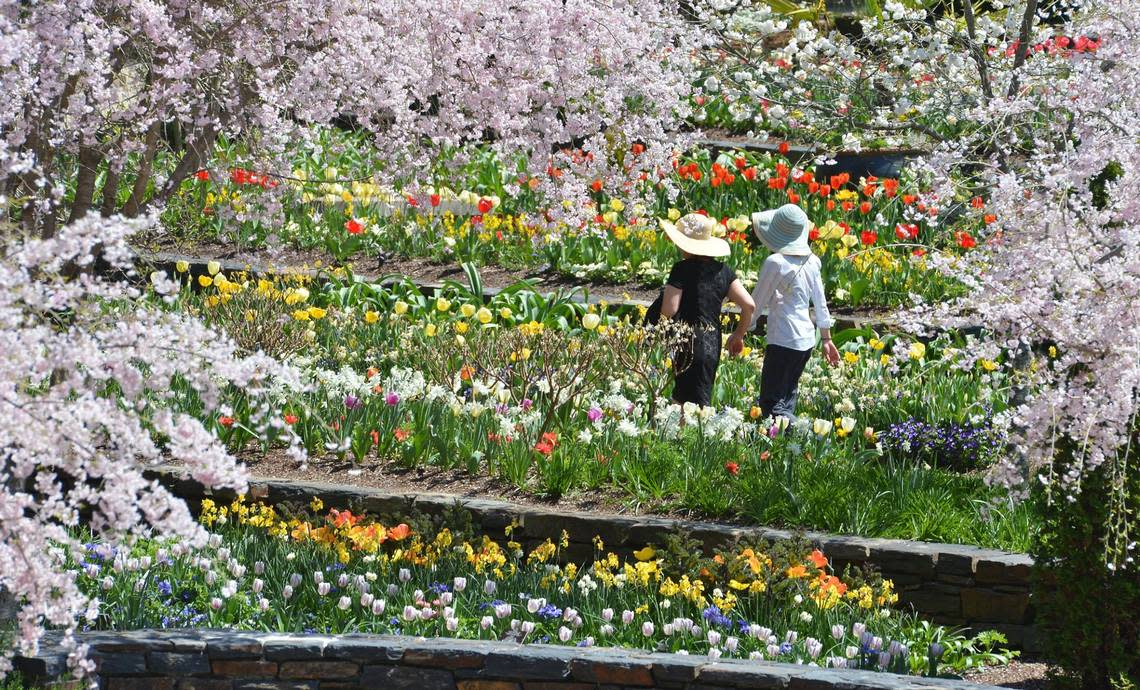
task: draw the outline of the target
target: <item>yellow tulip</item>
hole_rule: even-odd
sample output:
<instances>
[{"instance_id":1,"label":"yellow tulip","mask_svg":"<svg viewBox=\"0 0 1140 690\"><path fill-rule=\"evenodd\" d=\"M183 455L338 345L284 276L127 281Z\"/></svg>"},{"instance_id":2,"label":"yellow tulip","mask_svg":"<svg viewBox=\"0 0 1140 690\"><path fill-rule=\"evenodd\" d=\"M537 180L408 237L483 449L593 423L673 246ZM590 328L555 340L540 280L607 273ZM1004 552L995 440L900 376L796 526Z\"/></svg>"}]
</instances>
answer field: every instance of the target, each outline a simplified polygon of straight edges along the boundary
<instances>
[{"instance_id":1,"label":"yellow tulip","mask_svg":"<svg viewBox=\"0 0 1140 690\"><path fill-rule=\"evenodd\" d=\"M208 287L213 284L213 280L211 277L204 275L200 275L198 278L198 282L200 286L204 287Z\"/></svg>"},{"instance_id":2,"label":"yellow tulip","mask_svg":"<svg viewBox=\"0 0 1140 690\"><path fill-rule=\"evenodd\" d=\"M435 305L438 312L445 313L450 310L451 306L451 302L445 298L441 297L436 300L436 304Z\"/></svg>"},{"instance_id":3,"label":"yellow tulip","mask_svg":"<svg viewBox=\"0 0 1140 690\"><path fill-rule=\"evenodd\" d=\"M813 432L818 436L823 437L828 435L831 431L833 427L833 423L829 420L816 418L814 421L813 426Z\"/></svg>"},{"instance_id":4,"label":"yellow tulip","mask_svg":"<svg viewBox=\"0 0 1140 690\"><path fill-rule=\"evenodd\" d=\"M308 310L304 309L296 310L291 314L293 318L298 321L308 321L310 317Z\"/></svg>"},{"instance_id":5,"label":"yellow tulip","mask_svg":"<svg viewBox=\"0 0 1140 690\"><path fill-rule=\"evenodd\" d=\"M681 216L680 211L676 208L669 208L667 216L670 221L677 221Z\"/></svg>"},{"instance_id":6,"label":"yellow tulip","mask_svg":"<svg viewBox=\"0 0 1140 690\"><path fill-rule=\"evenodd\" d=\"M921 360L925 357L926 347L922 342L915 342L909 347L908 354L912 360Z\"/></svg>"},{"instance_id":7,"label":"yellow tulip","mask_svg":"<svg viewBox=\"0 0 1140 690\"><path fill-rule=\"evenodd\" d=\"M471 304L463 304L460 309L462 316L466 318L470 318L474 315L476 311L476 307Z\"/></svg>"},{"instance_id":8,"label":"yellow tulip","mask_svg":"<svg viewBox=\"0 0 1140 690\"><path fill-rule=\"evenodd\" d=\"M437 329L436 325L432 323L427 323L424 328L424 334L429 337L434 337L437 333Z\"/></svg>"},{"instance_id":9,"label":"yellow tulip","mask_svg":"<svg viewBox=\"0 0 1140 690\"><path fill-rule=\"evenodd\" d=\"M597 314L592 313L588 313L582 316L582 325L586 330L591 331L599 326L601 319Z\"/></svg>"},{"instance_id":10,"label":"yellow tulip","mask_svg":"<svg viewBox=\"0 0 1140 690\"><path fill-rule=\"evenodd\" d=\"M610 199L609 206L611 210L619 213L623 211L625 207L624 203L619 199Z\"/></svg>"},{"instance_id":11,"label":"yellow tulip","mask_svg":"<svg viewBox=\"0 0 1140 690\"><path fill-rule=\"evenodd\" d=\"M394 313L398 315L402 315L406 314L410 306L405 302L399 299L394 306Z\"/></svg>"},{"instance_id":12,"label":"yellow tulip","mask_svg":"<svg viewBox=\"0 0 1140 690\"><path fill-rule=\"evenodd\" d=\"M366 311L364 316L366 323L371 324L376 323L379 319L379 315L377 312L369 310L370 311Z\"/></svg>"},{"instance_id":13,"label":"yellow tulip","mask_svg":"<svg viewBox=\"0 0 1140 690\"><path fill-rule=\"evenodd\" d=\"M633 552L633 554L638 561L648 561L656 555L656 551L650 546L647 546L637 551Z\"/></svg>"},{"instance_id":14,"label":"yellow tulip","mask_svg":"<svg viewBox=\"0 0 1140 690\"><path fill-rule=\"evenodd\" d=\"M182 273L186 273L189 269L189 264L186 260L181 260L176 262L175 267L177 272Z\"/></svg>"},{"instance_id":15,"label":"yellow tulip","mask_svg":"<svg viewBox=\"0 0 1140 690\"><path fill-rule=\"evenodd\" d=\"M500 318L506 320L511 318L513 313L511 309L507 307L502 307L499 311Z\"/></svg>"},{"instance_id":16,"label":"yellow tulip","mask_svg":"<svg viewBox=\"0 0 1140 690\"><path fill-rule=\"evenodd\" d=\"M312 319L317 320L324 318L327 314L327 310L313 306L307 310L309 315Z\"/></svg>"},{"instance_id":17,"label":"yellow tulip","mask_svg":"<svg viewBox=\"0 0 1140 690\"><path fill-rule=\"evenodd\" d=\"M212 260L207 263L207 271L211 276L217 274L221 269L220 262Z\"/></svg>"},{"instance_id":18,"label":"yellow tulip","mask_svg":"<svg viewBox=\"0 0 1140 690\"><path fill-rule=\"evenodd\" d=\"M492 312L485 307L481 307L476 313L476 318L480 323L485 325L491 322L493 318Z\"/></svg>"},{"instance_id":19,"label":"yellow tulip","mask_svg":"<svg viewBox=\"0 0 1140 690\"><path fill-rule=\"evenodd\" d=\"M455 324L455 329L458 334L464 334L469 330L469 325L465 322L459 322Z\"/></svg>"}]
</instances>

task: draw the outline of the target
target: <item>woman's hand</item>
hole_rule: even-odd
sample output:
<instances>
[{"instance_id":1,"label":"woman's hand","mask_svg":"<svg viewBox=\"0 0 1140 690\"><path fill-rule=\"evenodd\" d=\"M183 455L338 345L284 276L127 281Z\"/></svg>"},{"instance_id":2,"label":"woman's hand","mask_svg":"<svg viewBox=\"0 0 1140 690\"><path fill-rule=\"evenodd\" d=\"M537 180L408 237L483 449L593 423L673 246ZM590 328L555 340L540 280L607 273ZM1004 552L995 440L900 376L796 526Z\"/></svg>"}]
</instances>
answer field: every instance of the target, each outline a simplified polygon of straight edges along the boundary
<instances>
[{"instance_id":1,"label":"woman's hand","mask_svg":"<svg viewBox=\"0 0 1140 690\"><path fill-rule=\"evenodd\" d=\"M840 361L840 356L838 350L831 339L830 338L823 340L822 345L823 353L828 363L832 366L837 366Z\"/></svg>"},{"instance_id":2,"label":"woman's hand","mask_svg":"<svg viewBox=\"0 0 1140 690\"><path fill-rule=\"evenodd\" d=\"M726 347L731 356L738 356L743 350L743 336L735 333L729 335L727 340Z\"/></svg>"}]
</instances>

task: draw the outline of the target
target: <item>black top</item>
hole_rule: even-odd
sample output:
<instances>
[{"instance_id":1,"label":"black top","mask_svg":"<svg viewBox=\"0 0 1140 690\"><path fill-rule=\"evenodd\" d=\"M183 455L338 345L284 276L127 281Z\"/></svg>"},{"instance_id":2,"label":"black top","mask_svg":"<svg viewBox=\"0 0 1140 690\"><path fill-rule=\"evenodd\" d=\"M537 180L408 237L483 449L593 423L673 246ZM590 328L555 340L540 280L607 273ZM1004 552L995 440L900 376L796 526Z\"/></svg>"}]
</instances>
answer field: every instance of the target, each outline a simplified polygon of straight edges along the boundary
<instances>
[{"instance_id":1,"label":"black top","mask_svg":"<svg viewBox=\"0 0 1140 690\"><path fill-rule=\"evenodd\" d=\"M666 283L682 291L680 305L675 319L693 325L703 325L719 327L722 307L730 286L736 278L734 271L727 264L713 259L689 258L678 262L673 266Z\"/></svg>"}]
</instances>

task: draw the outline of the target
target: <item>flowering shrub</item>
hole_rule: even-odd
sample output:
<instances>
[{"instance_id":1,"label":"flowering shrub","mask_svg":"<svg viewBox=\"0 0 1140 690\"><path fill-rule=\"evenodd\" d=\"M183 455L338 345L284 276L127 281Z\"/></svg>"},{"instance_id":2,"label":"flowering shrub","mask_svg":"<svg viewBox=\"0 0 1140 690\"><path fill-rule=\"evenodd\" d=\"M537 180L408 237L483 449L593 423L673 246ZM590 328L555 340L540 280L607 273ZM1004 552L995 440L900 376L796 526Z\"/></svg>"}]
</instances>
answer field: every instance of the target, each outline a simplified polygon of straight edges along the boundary
<instances>
[{"instance_id":1,"label":"flowering shrub","mask_svg":"<svg viewBox=\"0 0 1140 690\"><path fill-rule=\"evenodd\" d=\"M81 526L112 541L145 532L175 536L189 545L202 543L206 535L193 521L183 502L143 476L144 468L171 457L204 485L242 489L247 475L201 419L229 413L224 400L237 389L246 401L241 424L273 439L278 417L267 396L271 384L300 384L299 373L264 355L238 356L232 343L195 320L151 302L139 301L140 290L104 277L107 268L133 273L126 238L137 229L134 225L86 219L63 227L53 239L9 243L0 264L0 320L4 325L4 357L0 365L0 398L7 412L2 416L3 472L0 476L0 584L18 604L16 643L23 652L34 647L46 624L72 632L78 618L97 616L98 602L88 598L60 562L81 549L74 530ZM159 273L150 282L154 295L170 297L179 286ZM0 674L6 670L9 648L0 659Z\"/></svg>"},{"instance_id":2,"label":"flowering shrub","mask_svg":"<svg viewBox=\"0 0 1140 690\"><path fill-rule=\"evenodd\" d=\"M5 0L2 7L5 62L0 66L0 84L9 97L0 112L1 147L17 176L12 194L26 229L54 230L58 223L79 218L90 210L131 215L169 199L182 182L204 167L222 137L240 139L256 148L256 159L279 174L289 171L275 166L282 142L304 134L306 122L329 122L344 114L386 141L385 174L396 175L421 167L428 154L484 142L498 152L530 156L534 170L553 165L581 168L584 176L618 180L667 163L668 147L652 145L638 161L610 155L614 147L662 142L686 109L675 105L691 91L691 35L672 2L621 0L605 4L543 0L520 5L493 0L426 8L405 2L336 2L308 0L283 13L274 1L223 2L211 7L125 0L84 4L55 0L26 7L17 0ZM234 183L271 189L276 179L248 165L232 173ZM575 139L591 156L576 163L552 150ZM167 151L175 160L159 175L155 164ZM443 60L437 48L440 35L452 38ZM568 184L561 196L581 194ZM125 204L117 195L121 184L127 191Z\"/></svg>"},{"instance_id":3,"label":"flowering shrub","mask_svg":"<svg viewBox=\"0 0 1140 690\"><path fill-rule=\"evenodd\" d=\"M92 625L101 628L210 626L325 633L374 632L497 640L509 633L524 642L645 648L720 658L756 658L844 667L920 673L928 671L927 640L945 633L892 609L897 597L890 582L873 575L833 573L826 555L800 542L770 548L763 543L708 555L678 543L643 547L624 560L595 537L593 562L572 563L561 557L568 541L542 543L524 552L513 526L506 529L506 543L411 519L423 529L381 522L367 516L331 508L326 515L286 514L263 504L250 505L240 498L228 507L204 502L201 521L214 530L205 546L195 550L178 542L144 541L127 550L92 542L76 565L79 586L104 602ZM937 661L950 667L962 661L953 653ZM324 506L316 499L311 507L319 512Z\"/></svg>"}]
</instances>

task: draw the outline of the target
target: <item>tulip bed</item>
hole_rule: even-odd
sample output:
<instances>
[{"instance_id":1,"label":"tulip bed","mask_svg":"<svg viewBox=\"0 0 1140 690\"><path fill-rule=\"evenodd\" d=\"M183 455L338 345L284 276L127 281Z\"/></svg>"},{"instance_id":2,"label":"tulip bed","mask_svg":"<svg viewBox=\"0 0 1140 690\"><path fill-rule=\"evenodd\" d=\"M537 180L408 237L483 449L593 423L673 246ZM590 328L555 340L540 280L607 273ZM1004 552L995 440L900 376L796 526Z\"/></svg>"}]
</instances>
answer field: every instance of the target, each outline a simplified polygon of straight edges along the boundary
<instances>
[{"instance_id":1,"label":"tulip bed","mask_svg":"<svg viewBox=\"0 0 1140 690\"><path fill-rule=\"evenodd\" d=\"M383 288L336 271L322 284L296 275L257 277L224 274L213 264L204 275L178 274L185 285L173 306L199 314L250 351L260 350L287 360L302 371L303 387L278 390L280 414L268 421L236 390L218 416L205 420L230 447L251 460L274 448L304 449L310 459L330 458L407 467L431 466L501 479L530 493L551 497L614 489L632 506L884 537L912 538L1024 550L1035 528L1030 510L986 486L980 474L1005 448L1009 381L992 344L948 336L928 343L866 330L837 333L843 361L833 369L814 359L803 378L798 420L786 429L760 417L756 406L763 342L752 338L740 358L724 358L714 393L714 407L684 409L668 401L672 361L685 334L640 326L640 311L572 301L566 294L545 297L522 283L486 301L473 268L468 285L450 284L430 298L408 283ZM185 395L185 409L197 414L198 401Z\"/></svg>"},{"instance_id":2,"label":"tulip bed","mask_svg":"<svg viewBox=\"0 0 1140 690\"><path fill-rule=\"evenodd\" d=\"M249 504L240 498L227 507L204 501L200 520L210 531L197 549L178 542L142 540L127 549L92 543L73 566L80 588L102 603L86 626L99 629L172 628L202 626L290 632L365 632L493 640L506 638L554 644L619 646L722 658L752 658L918 674L945 674L1008 660L1014 654L997 648L1002 636L987 632L970 639L892 608L897 599L890 582L861 571L834 572L825 554L800 541L770 547L762 542L708 555L682 541L646 546L627 560L609 551L598 537L591 562L577 564L561 559L562 545L548 540L525 553L508 526L502 542L461 527L412 518L408 524L333 508L321 515L324 506L316 499L307 507Z\"/></svg>"},{"instance_id":3,"label":"tulip bed","mask_svg":"<svg viewBox=\"0 0 1140 690\"><path fill-rule=\"evenodd\" d=\"M405 180L393 188L371 183L376 166L370 143L340 132L324 131L315 137L314 149L295 154L293 174L287 179L262 175L243 168L240 146L223 147L211 167L187 182L165 216L177 235L192 241L219 240L239 247L276 249L289 246L330 256L335 260L368 263L379 253L555 273L577 280L660 286L679 255L658 224L698 209L721 220L716 229L734 248L730 262L749 287L767 253L752 237L749 213L791 202L801 205L816 224L812 249L821 257L829 299L839 307L894 306L909 303L915 294L930 303L959 294L959 286L933 267L977 246L972 234L993 221L981 199L948 199L944 209L919 202L913 181L870 177L855 180L848 174L817 177L810 162L798 165L781 154L728 153L713 157L707 150L676 158L673 169L633 186L599 179L589 184L592 205L579 222L548 220L549 201L536 194L539 179L485 155L463 168L432 171L427 180Z\"/></svg>"}]
</instances>

